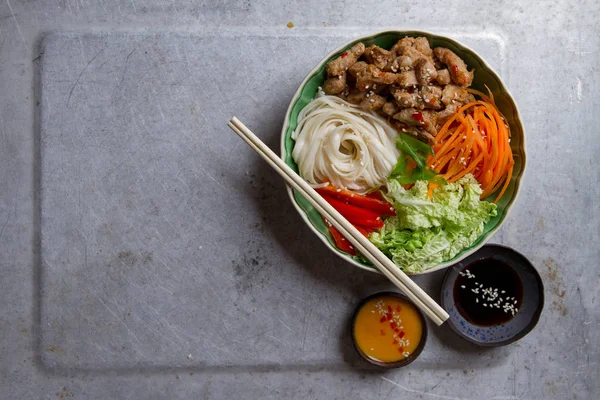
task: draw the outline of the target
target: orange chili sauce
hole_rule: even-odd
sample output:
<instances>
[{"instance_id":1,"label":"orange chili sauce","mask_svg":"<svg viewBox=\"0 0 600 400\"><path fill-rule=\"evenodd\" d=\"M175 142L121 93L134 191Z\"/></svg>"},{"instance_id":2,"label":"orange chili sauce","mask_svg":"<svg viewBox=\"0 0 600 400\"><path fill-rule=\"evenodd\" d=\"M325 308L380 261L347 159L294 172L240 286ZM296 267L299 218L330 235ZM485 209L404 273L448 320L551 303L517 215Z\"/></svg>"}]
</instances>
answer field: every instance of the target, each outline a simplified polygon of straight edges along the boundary
<instances>
[{"instance_id":1,"label":"orange chili sauce","mask_svg":"<svg viewBox=\"0 0 600 400\"><path fill-rule=\"evenodd\" d=\"M422 320L415 306L400 298L392 296L382 296L371 299L361 307L356 316L353 329L356 344L363 354L374 360L384 362L394 362L409 357L417 348L422 338L423 330Z\"/></svg>"}]
</instances>

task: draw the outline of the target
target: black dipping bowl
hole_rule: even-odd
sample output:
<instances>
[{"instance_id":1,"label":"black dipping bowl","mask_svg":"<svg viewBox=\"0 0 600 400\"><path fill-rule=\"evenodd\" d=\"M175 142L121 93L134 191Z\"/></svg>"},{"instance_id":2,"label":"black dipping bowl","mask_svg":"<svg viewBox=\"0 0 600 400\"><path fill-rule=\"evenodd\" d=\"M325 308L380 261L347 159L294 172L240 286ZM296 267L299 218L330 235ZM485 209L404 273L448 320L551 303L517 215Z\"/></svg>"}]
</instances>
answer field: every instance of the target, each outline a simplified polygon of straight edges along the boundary
<instances>
[{"instance_id":1,"label":"black dipping bowl","mask_svg":"<svg viewBox=\"0 0 600 400\"><path fill-rule=\"evenodd\" d=\"M514 342L525 336L534 328L538 321L544 305L544 290L541 278L534 266L521 254L510 248L499 245L487 245L448 269L442 284L441 295L441 305L449 314L448 324L458 335L471 342L480 346L492 347L506 345ZM463 317L458 310L454 300L454 288L455 282L463 268L476 261L490 258L497 259L509 265L520 276L523 286L523 299L518 313L509 321L502 324L490 326L480 326L472 324Z\"/></svg>"},{"instance_id":2,"label":"black dipping bowl","mask_svg":"<svg viewBox=\"0 0 600 400\"><path fill-rule=\"evenodd\" d=\"M419 310L417 306L401 293L395 292L378 292L362 300L356 309L352 320L351 333L354 346L357 352L364 360L373 365L384 368L397 368L405 366L413 362L417 358L424 348L427 340L428 328L424 314ZM392 362L385 362L372 359L362 351L356 342L354 331L357 316L360 309L369 301L375 298L389 296L396 297L401 299L412 305L417 311L423 326L421 341L416 349L407 358Z\"/></svg>"}]
</instances>

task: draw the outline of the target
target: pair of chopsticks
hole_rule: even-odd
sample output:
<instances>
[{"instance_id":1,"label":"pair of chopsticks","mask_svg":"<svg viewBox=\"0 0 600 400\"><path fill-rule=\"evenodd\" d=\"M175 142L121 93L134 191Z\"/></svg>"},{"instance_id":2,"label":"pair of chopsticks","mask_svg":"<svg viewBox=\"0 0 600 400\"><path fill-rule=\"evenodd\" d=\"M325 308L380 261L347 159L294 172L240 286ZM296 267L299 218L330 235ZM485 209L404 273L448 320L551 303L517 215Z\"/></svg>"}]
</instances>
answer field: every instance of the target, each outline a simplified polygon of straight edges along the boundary
<instances>
[{"instance_id":1,"label":"pair of chopsticks","mask_svg":"<svg viewBox=\"0 0 600 400\"><path fill-rule=\"evenodd\" d=\"M310 202L312 206L334 226L357 250L372 262L374 266L396 286L420 309L438 326L448 319L449 315L428 295L386 256L365 237L336 210L319 195L311 186L294 171L253 133L234 116L227 125L238 135L273 168L284 178L286 182Z\"/></svg>"}]
</instances>

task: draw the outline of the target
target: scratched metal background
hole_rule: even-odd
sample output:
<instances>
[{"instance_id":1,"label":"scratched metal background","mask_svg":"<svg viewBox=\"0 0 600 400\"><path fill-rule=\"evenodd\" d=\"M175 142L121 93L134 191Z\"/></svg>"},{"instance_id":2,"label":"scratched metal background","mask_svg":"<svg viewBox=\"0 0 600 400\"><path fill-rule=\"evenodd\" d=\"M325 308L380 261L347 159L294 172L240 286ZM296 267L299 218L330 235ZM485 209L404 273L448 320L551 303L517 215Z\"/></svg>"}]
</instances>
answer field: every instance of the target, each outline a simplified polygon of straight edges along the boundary
<instances>
[{"instance_id":1,"label":"scratched metal background","mask_svg":"<svg viewBox=\"0 0 600 400\"><path fill-rule=\"evenodd\" d=\"M599 6L590 2L574 8L566 2L520 3L481 1L449 7L444 1L425 6L387 1L360 4L321 1L289 2L247 1L243 2L67 1L6 1L0 5L0 398L327 398L496 398L500 399L597 398L600 394L598 379L599 346L597 301L600 227L596 128L599 121ZM385 373L367 368L354 355L348 338L348 319L356 301L373 291L390 288L383 279L343 264L304 227L285 196L282 182L223 125L233 113L241 117L274 149L287 103L306 72L331 49L357 35L391 27L423 29L448 34L472 46L499 71L520 105L528 136L529 165L522 193L512 215L493 241L516 247L531 259L545 278L547 306L534 333L506 348L483 350L469 345L444 328L433 329L426 350L410 368ZM417 279L431 293L437 292L443 272Z\"/></svg>"}]
</instances>

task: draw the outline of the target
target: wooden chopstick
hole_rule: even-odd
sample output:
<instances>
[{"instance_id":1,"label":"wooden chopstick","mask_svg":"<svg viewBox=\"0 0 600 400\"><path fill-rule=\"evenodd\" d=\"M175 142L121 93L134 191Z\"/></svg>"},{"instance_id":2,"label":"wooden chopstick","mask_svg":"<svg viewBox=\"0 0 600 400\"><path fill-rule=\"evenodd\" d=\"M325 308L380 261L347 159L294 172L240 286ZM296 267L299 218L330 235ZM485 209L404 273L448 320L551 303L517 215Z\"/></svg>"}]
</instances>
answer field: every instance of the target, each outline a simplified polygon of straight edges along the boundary
<instances>
[{"instance_id":1,"label":"wooden chopstick","mask_svg":"<svg viewBox=\"0 0 600 400\"><path fill-rule=\"evenodd\" d=\"M273 161L267 156L239 129L231 121L227 125L235 132L252 148L260 155L293 187L301 193L317 210L322 215L330 221L355 247L360 252L366 256L368 250L359 242L352 239L352 235L346 226L341 225L333 214L338 212L325 202L314 202L311 196L311 192L305 188L296 184L290 176L285 175ZM394 285L398 287L410 297L410 290L403 281L394 275L386 266L381 264L380 260L369 258L373 263ZM418 297L414 299L415 304L426 312L436 324L440 325L444 322L438 316L428 313L428 306ZM352 226L350 227L362 237L364 237ZM338 214L341 221L346 221L344 217ZM301 179L295 172L290 169L293 174L292 177L297 176ZM393 270L399 270L394 264ZM317 192L314 193L321 199ZM313 187L307 186L311 189ZM408 280L409 278L405 275Z\"/></svg>"},{"instance_id":2,"label":"wooden chopstick","mask_svg":"<svg viewBox=\"0 0 600 400\"><path fill-rule=\"evenodd\" d=\"M234 116L227 125L282 176L288 184L298 191L320 213L351 242L354 247L373 263L375 267L395 285L403 291L410 300L439 326L449 317L445 311L385 255L366 238L336 210L319 195L311 186L294 171L253 133Z\"/></svg>"}]
</instances>

